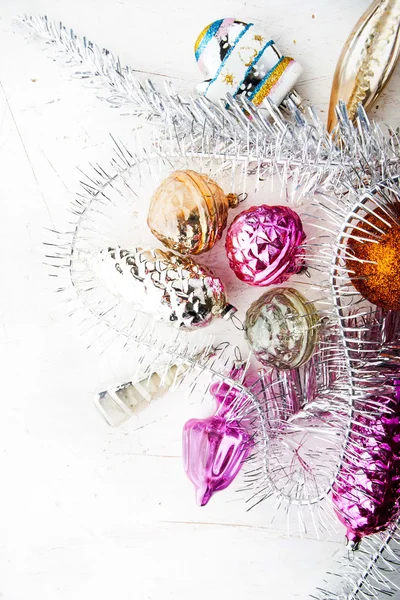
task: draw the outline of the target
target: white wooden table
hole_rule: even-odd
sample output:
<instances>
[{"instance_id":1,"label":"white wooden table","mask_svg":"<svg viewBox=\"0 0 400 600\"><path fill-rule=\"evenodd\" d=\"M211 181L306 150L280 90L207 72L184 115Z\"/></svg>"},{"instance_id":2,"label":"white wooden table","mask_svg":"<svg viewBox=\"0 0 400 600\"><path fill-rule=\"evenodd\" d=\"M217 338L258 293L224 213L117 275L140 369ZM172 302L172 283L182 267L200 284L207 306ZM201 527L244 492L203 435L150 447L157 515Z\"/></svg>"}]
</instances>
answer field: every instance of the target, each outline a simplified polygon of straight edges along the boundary
<instances>
[{"instance_id":1,"label":"white wooden table","mask_svg":"<svg viewBox=\"0 0 400 600\"><path fill-rule=\"evenodd\" d=\"M108 155L110 144L109 133L129 140L133 122L125 120L48 58L39 43L27 44L8 19L23 11L49 15L121 55L121 60L158 82L165 76L171 77L182 92L189 91L200 78L192 53L193 41L206 23L227 15L261 24L285 53L294 55L304 65L304 77L298 89L325 114L334 67L343 42L369 0L246 1L206 0L197 3L180 0L141 2L137 0L1 0L0 5L0 247L0 339L2 398L0 418L0 598L7 600L107 600L177 600L258 599L306 600L342 548L341 537L318 541L313 534L287 537L284 514L271 521L275 503L265 503L248 513L241 497L230 490L215 496L203 510L194 503L194 492L182 470L179 432L186 415L177 396L152 407L118 431L108 429L93 411L92 396L112 379L123 378L118 358L108 361L89 350L79 328L67 318L52 292L42 258L43 228L62 222L62 212L78 190L80 175L77 169ZM397 127L399 72L373 114Z\"/></svg>"}]
</instances>

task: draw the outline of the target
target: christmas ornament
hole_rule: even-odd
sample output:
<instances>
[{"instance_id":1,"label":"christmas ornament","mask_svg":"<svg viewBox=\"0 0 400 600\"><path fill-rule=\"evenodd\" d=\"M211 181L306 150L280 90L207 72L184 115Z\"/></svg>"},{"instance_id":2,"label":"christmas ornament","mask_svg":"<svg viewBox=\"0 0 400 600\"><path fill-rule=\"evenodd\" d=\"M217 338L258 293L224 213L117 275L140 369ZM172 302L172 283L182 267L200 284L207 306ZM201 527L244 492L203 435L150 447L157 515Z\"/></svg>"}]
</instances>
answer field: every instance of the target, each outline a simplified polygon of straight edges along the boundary
<instances>
[{"instance_id":1,"label":"christmas ornament","mask_svg":"<svg viewBox=\"0 0 400 600\"><path fill-rule=\"evenodd\" d=\"M191 330L209 325L216 317L228 318L236 311L227 302L224 287L220 279L212 274L207 268L197 265L190 259L177 256L172 253L158 250L136 248L130 251L119 248L107 248L90 257L89 266L96 275L111 292L140 311L151 315L155 319L185 330Z\"/></svg>"},{"instance_id":2,"label":"christmas ornament","mask_svg":"<svg viewBox=\"0 0 400 600\"><path fill-rule=\"evenodd\" d=\"M347 527L346 537L351 548L357 548L363 537L371 535L387 528L400 513L400 380L395 381L396 393L385 397L377 397L374 401L377 406L376 414L358 414L352 428L349 441L352 447L352 456L342 464L341 470L332 490L332 499L338 519Z\"/></svg>"},{"instance_id":3,"label":"christmas ornament","mask_svg":"<svg viewBox=\"0 0 400 600\"><path fill-rule=\"evenodd\" d=\"M238 197L234 194L226 195L218 184L205 174L200 174L192 170L174 172L161 183L151 198L148 216L148 225L153 234L167 247L182 254L199 254L210 250L221 237L222 233L226 226L229 208L235 208L238 204Z\"/></svg>"},{"instance_id":4,"label":"christmas ornament","mask_svg":"<svg viewBox=\"0 0 400 600\"><path fill-rule=\"evenodd\" d=\"M203 419L192 419L185 424L183 432L183 444L184 466L187 475L196 488L197 503L201 506L206 505L214 493L224 489L231 484L239 472L243 463L249 455L254 443L250 434L252 423L246 409L251 391L247 390L247 386L252 387L257 380L247 372L249 366L243 362L236 362L228 373L228 380L224 379L214 382L208 390L217 403L216 415ZM239 382L239 386L233 385L235 381ZM246 386L245 393L242 385Z\"/></svg>"},{"instance_id":5,"label":"christmas ornament","mask_svg":"<svg viewBox=\"0 0 400 600\"><path fill-rule=\"evenodd\" d=\"M165 396L170 389L178 382L190 366L186 364L174 364L168 367L160 366L154 371L154 364L148 375L139 377L135 380L101 392L95 396L94 401L95 406L99 413L111 427L117 427L123 424L134 414L138 414L147 407L150 402L157 400Z\"/></svg>"},{"instance_id":6,"label":"christmas ornament","mask_svg":"<svg viewBox=\"0 0 400 600\"><path fill-rule=\"evenodd\" d=\"M293 210L284 206L274 206L262 205L245 210L237 216L229 228L226 238L226 250L230 265L238 278L251 285L260 286L283 283L293 274L298 273L302 270L304 263L302 256L303 252L300 246L306 238L300 218Z\"/></svg>"},{"instance_id":7,"label":"christmas ornament","mask_svg":"<svg viewBox=\"0 0 400 600\"><path fill-rule=\"evenodd\" d=\"M400 203L397 198L390 206L390 211L385 211L378 207L373 211L369 211L353 230L348 242L348 257L346 263L353 286L359 291L362 296L374 304L388 310L400 310Z\"/></svg>"},{"instance_id":8,"label":"christmas ornament","mask_svg":"<svg viewBox=\"0 0 400 600\"><path fill-rule=\"evenodd\" d=\"M183 435L183 445L184 467L187 475L196 488L196 501L201 506L205 506L215 492L220 491L228 487L236 477L241 468L243 463L249 455L252 447L251 436L241 427L240 423L234 421L228 422L224 417L216 415L205 419L192 419L185 424Z\"/></svg>"},{"instance_id":9,"label":"christmas ornament","mask_svg":"<svg viewBox=\"0 0 400 600\"><path fill-rule=\"evenodd\" d=\"M240 405L246 401L246 396L241 388L228 383L224 380L214 382L210 387L210 393L216 401L218 407L217 412L219 416L223 416L228 413L231 414L233 409L237 414L240 410ZM245 388L251 388L255 380L248 372L248 367L247 363L237 361L229 372L229 381L244 381Z\"/></svg>"},{"instance_id":10,"label":"christmas ornament","mask_svg":"<svg viewBox=\"0 0 400 600\"><path fill-rule=\"evenodd\" d=\"M306 363L312 356L318 336L317 326L319 320L314 305L295 289L287 288L276 288L267 292L251 305L246 314L245 327L245 335L257 359L263 364L281 370L297 368Z\"/></svg>"},{"instance_id":11,"label":"christmas ornament","mask_svg":"<svg viewBox=\"0 0 400 600\"><path fill-rule=\"evenodd\" d=\"M332 86L328 119L328 131L332 131L337 123L336 108L339 101L345 101L350 119L356 119L359 103L367 110L373 106L384 89L394 71L400 52L400 0L374 0L355 26L344 46L337 64Z\"/></svg>"},{"instance_id":12,"label":"christmas ornament","mask_svg":"<svg viewBox=\"0 0 400 600\"><path fill-rule=\"evenodd\" d=\"M205 27L197 39L195 45L195 58L203 74L208 79L198 86L198 91L211 101L218 104L229 95L235 97L243 94L256 106L263 105L268 98L278 105L288 96L295 100L297 104L301 103L299 96L292 91L302 72L302 68L293 58L282 56L274 42L256 29L252 23L247 24L232 18L227 18L216 21Z\"/></svg>"}]
</instances>

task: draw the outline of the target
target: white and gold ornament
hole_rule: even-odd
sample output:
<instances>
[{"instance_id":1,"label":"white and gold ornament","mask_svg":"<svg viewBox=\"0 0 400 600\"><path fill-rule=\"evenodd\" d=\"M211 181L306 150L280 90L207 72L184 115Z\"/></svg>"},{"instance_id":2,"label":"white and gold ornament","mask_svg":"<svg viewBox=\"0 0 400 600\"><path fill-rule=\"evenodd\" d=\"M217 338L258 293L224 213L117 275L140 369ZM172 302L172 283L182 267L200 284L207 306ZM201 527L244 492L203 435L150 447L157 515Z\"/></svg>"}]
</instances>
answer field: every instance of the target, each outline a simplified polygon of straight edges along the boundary
<instances>
[{"instance_id":1,"label":"white and gold ornament","mask_svg":"<svg viewBox=\"0 0 400 600\"><path fill-rule=\"evenodd\" d=\"M263 105L264 101L268 98L278 105L291 93L302 72L302 66L292 58L284 56L278 50L273 40L258 31L252 23L247 24L230 17L215 21L203 29L195 44L195 54L196 60L206 80L197 87L199 92L214 103L218 103L229 94L234 97L243 95L257 106ZM296 102L300 101L296 94Z\"/></svg>"},{"instance_id":2,"label":"white and gold ornament","mask_svg":"<svg viewBox=\"0 0 400 600\"><path fill-rule=\"evenodd\" d=\"M107 424L113 427L118 427L123 424L134 414L138 414L144 410L152 401L157 400L165 396L172 386L179 381L181 377L189 368L187 364L182 363L180 364L172 364L167 369L166 365L154 365L150 372L138 377L134 380L103 391L97 394L94 398L94 405Z\"/></svg>"}]
</instances>

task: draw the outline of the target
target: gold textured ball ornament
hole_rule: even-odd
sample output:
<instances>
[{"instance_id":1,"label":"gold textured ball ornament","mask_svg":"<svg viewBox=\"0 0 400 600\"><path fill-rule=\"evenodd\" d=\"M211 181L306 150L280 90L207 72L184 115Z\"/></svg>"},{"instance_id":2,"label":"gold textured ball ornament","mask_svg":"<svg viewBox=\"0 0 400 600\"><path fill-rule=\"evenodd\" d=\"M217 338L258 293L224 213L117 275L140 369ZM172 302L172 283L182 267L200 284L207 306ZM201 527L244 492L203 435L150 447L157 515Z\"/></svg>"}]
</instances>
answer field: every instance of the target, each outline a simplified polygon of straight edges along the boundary
<instances>
[{"instance_id":1,"label":"gold textured ball ornament","mask_svg":"<svg viewBox=\"0 0 400 600\"><path fill-rule=\"evenodd\" d=\"M357 224L347 244L347 257L346 265L350 272L350 278L353 285L359 293L373 304L387 310L400 310L400 209L396 205L397 213L397 218L391 219L380 207L366 215L363 221ZM381 232L378 236L377 230Z\"/></svg>"},{"instance_id":2,"label":"gold textured ball ornament","mask_svg":"<svg viewBox=\"0 0 400 600\"><path fill-rule=\"evenodd\" d=\"M239 202L237 194L225 194L221 187L207 175L198 173L192 170L180 170L174 172L161 182L151 198L147 221L150 229L155 236L159 240L167 247L182 254L198 254L209 251L221 237L222 233L226 226L229 209L237 206Z\"/></svg>"}]
</instances>

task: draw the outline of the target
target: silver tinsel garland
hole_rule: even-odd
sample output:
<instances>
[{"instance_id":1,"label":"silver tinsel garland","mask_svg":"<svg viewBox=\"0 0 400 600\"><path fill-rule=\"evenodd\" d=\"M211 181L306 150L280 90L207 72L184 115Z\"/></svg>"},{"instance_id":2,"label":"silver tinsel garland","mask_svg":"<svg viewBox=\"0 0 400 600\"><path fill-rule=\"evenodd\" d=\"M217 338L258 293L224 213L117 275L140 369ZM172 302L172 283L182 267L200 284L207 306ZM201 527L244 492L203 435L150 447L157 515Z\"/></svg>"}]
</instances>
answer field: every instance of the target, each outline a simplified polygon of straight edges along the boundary
<instances>
[{"instance_id":1,"label":"silver tinsel garland","mask_svg":"<svg viewBox=\"0 0 400 600\"><path fill-rule=\"evenodd\" d=\"M39 36L45 40L54 59L70 69L72 77L88 82L113 106L122 106L132 114L142 116L154 125L155 145L169 155L186 153L217 157L230 156L246 161L249 172L263 179L278 175L287 194L294 202L299 203L312 195L318 187L338 187L340 183L349 181L366 186L375 183L376 179L396 175L399 156L399 140L397 132L388 129L386 133L376 124L370 124L364 112L360 109L357 125L353 126L349 120L344 106L338 106L340 144L335 143L335 134L329 135L313 107L309 105L304 114L290 101L285 111L270 103L268 109L258 109L242 96L231 98L217 106L202 97L183 97L174 91L170 83L166 83L164 92L158 90L150 80L141 82L130 67L121 65L118 57L111 52L75 35L73 31L44 17L24 15L18 22L34 36Z\"/></svg>"}]
</instances>

